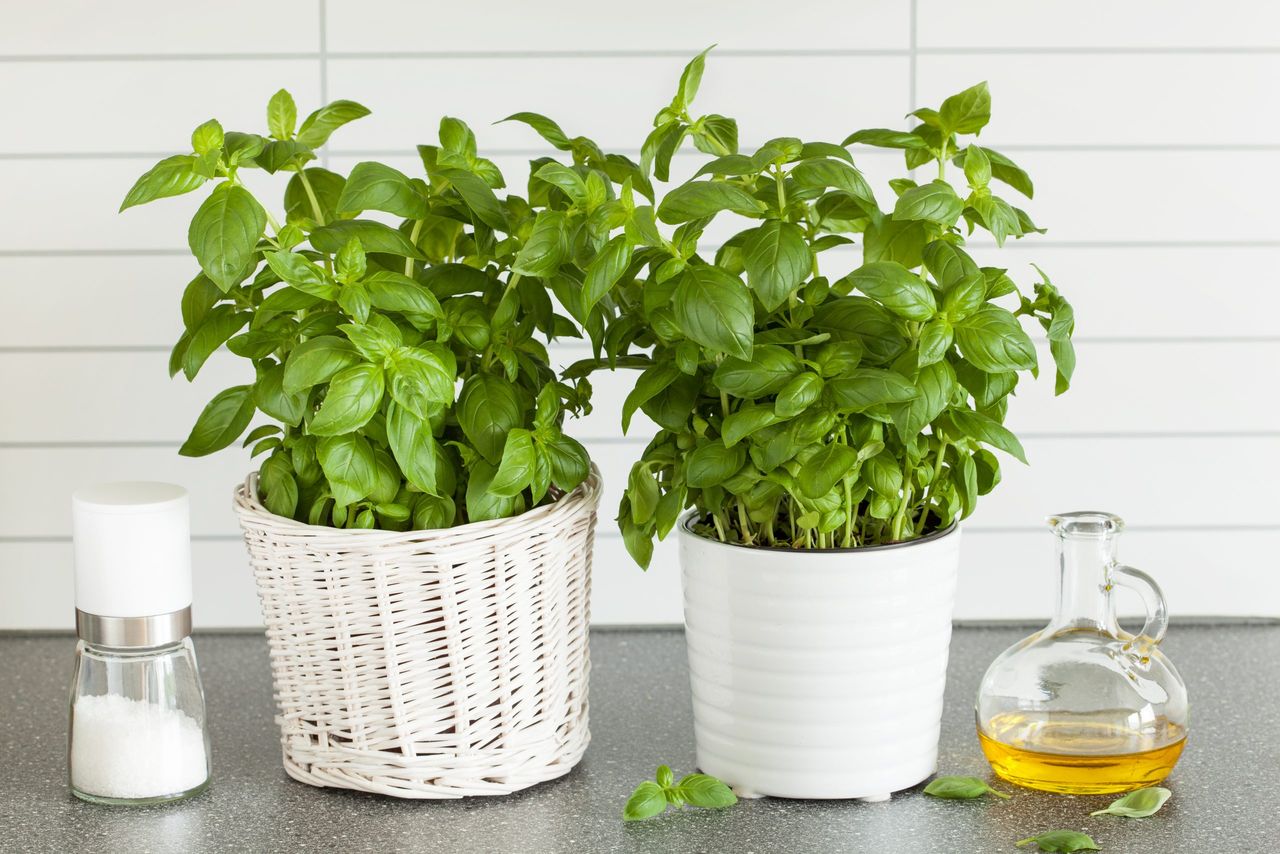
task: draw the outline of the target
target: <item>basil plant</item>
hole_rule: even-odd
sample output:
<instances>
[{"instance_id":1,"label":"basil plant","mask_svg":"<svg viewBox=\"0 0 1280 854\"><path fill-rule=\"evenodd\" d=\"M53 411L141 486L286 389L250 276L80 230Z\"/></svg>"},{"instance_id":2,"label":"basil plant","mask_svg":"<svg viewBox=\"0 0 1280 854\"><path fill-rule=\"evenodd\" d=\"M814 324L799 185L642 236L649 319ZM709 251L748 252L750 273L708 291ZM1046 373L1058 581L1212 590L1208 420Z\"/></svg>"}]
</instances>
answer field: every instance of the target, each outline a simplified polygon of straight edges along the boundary
<instances>
[{"instance_id":1,"label":"basil plant","mask_svg":"<svg viewBox=\"0 0 1280 854\"><path fill-rule=\"evenodd\" d=\"M920 123L910 130L863 129L837 144L778 137L751 152L739 151L736 122L721 115L691 116L689 110L703 71L704 53L687 66L673 102L659 113L642 150L642 167L666 181L673 155L687 138L707 156L693 178L669 190L656 207L632 206L621 234L613 238L586 271L613 286L602 355L571 367L565 376L578 377L605 366L641 370L621 412L624 430L638 409L659 426L631 472L617 517L629 551L643 567L650 561L654 537L665 537L687 507L695 508L694 531L730 544L797 549L844 548L909 541L942 530L969 513L1000 480L999 451L1026 462L1019 440L1003 425L1010 398L1024 374L1038 375L1037 350L1022 321L1035 320L1047 333L1059 394L1068 387L1074 364L1072 309L1046 276L1021 288L1005 268L980 265L964 247L975 228L987 232L996 245L1043 230L1003 196L1002 184L1030 198L1033 182L1011 159L971 141L990 120L990 93L983 83L912 114ZM893 197L879 200L855 165L851 145L902 149L910 175L890 181Z\"/></svg>"},{"instance_id":2,"label":"basil plant","mask_svg":"<svg viewBox=\"0 0 1280 854\"><path fill-rule=\"evenodd\" d=\"M294 100L283 90L267 106L269 136L227 131L211 120L194 131L191 153L164 159L137 181L121 208L211 187L190 224L189 244L201 270L186 287L181 303L185 331L171 353L170 371L193 379L211 354L223 345L254 364L255 381L223 390L205 407L180 453L191 456L210 454L238 440L259 411L271 419L243 439L262 460L259 471L260 497L271 512L309 523L349 528L424 529L512 516L573 488L589 474L586 449L562 431L564 415L589 411L590 385L584 380L560 382L549 364L545 340L581 334L573 321L555 311L548 274L564 260L569 285L580 285L572 259L560 257L571 236L585 258L604 246L609 226L601 208L619 207L614 179L645 182L637 164L616 156L583 176L568 170L530 181L530 199L500 193L505 181L493 162L477 155L475 136L463 122L447 117L440 124L439 145L419 146L425 177L411 177L379 162L360 162L345 176L313 164L316 152L337 128L369 112L350 100L330 103L298 123ZM242 182L246 170L290 173L278 217ZM569 205L558 186L566 181L583 197Z\"/></svg>"}]
</instances>

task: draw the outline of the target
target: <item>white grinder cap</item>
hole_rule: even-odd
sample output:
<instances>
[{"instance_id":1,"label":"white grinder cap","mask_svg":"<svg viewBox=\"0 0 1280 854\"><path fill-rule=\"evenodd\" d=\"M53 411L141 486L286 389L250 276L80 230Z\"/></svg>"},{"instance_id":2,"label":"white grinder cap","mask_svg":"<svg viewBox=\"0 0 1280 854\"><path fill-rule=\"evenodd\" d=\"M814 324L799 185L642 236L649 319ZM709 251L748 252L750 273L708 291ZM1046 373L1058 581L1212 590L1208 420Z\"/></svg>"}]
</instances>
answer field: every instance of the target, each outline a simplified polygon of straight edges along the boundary
<instances>
[{"instance_id":1,"label":"white grinder cap","mask_svg":"<svg viewBox=\"0 0 1280 854\"><path fill-rule=\"evenodd\" d=\"M157 482L134 481L99 484L75 491L72 500L75 564L75 608L90 614L108 617L137 617L167 614L189 607L192 602L189 503L188 492L179 485Z\"/></svg>"}]
</instances>

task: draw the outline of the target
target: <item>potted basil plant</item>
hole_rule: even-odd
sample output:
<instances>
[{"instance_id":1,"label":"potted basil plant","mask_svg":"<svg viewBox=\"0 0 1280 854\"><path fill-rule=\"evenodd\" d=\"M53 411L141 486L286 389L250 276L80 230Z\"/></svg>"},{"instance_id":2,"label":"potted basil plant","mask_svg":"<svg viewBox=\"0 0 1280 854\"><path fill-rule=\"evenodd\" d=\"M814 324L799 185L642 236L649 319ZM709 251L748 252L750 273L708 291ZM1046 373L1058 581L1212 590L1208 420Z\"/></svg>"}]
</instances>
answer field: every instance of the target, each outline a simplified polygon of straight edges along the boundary
<instances>
[{"instance_id":1,"label":"potted basil plant","mask_svg":"<svg viewBox=\"0 0 1280 854\"><path fill-rule=\"evenodd\" d=\"M1001 479L998 452L1026 462L1020 441L1003 425L1011 393L1040 363L1023 321L1036 322L1047 335L1059 394L1067 389L1074 365L1072 309L1043 273L1025 290L1006 269L978 264L965 246L975 228L988 233L996 245L1043 230L1002 195L1006 186L1030 198L1033 182L1012 160L971 140L990 120L990 93L983 83L912 114L920 123L910 130L863 129L837 144L778 137L749 152L739 151L734 120L688 112L705 62L701 55L686 68L674 101L658 114L641 162L663 180L683 138L710 156L692 179L667 191L656 208L636 206L623 231L636 265L619 272L602 356L570 367L570 378L610 365L641 370L622 410L623 429L640 410L659 428L631 470L618 518L628 550L643 567L650 562L653 539L678 532L699 767L748 795L879 799L924 780L935 768L962 520ZM917 178L894 179L888 201L876 197L849 152L856 144L901 149ZM738 226L710 257L702 252L712 222Z\"/></svg>"},{"instance_id":2,"label":"potted basil plant","mask_svg":"<svg viewBox=\"0 0 1280 854\"><path fill-rule=\"evenodd\" d=\"M330 103L299 122L294 101L283 89L267 105L268 135L226 131L214 120L195 129L191 152L164 159L135 183L121 208L198 190L209 190L190 223L189 244L200 268L180 299L185 330L173 351L169 369L191 379L222 345L252 364L255 380L219 392L202 412L180 453L197 456L224 449L242 437L262 463L235 495L267 626L286 771L303 782L418 798L507 793L569 772L587 745L587 636L590 560L599 482L582 445L562 431L564 416L588 409L589 384L557 381L544 342L580 332L557 312L538 268L546 253L542 201L501 193L504 179L492 162L478 155L472 130L454 118L441 121L439 145L419 146L425 174L412 178L380 162L360 162L345 176L313 164L331 132L369 112L350 100ZM273 214L242 181L248 170L287 174L282 207ZM614 195L612 180L603 172L590 179L602 200ZM550 219L580 228L586 214L559 210ZM267 422L250 430L258 412Z\"/></svg>"}]
</instances>

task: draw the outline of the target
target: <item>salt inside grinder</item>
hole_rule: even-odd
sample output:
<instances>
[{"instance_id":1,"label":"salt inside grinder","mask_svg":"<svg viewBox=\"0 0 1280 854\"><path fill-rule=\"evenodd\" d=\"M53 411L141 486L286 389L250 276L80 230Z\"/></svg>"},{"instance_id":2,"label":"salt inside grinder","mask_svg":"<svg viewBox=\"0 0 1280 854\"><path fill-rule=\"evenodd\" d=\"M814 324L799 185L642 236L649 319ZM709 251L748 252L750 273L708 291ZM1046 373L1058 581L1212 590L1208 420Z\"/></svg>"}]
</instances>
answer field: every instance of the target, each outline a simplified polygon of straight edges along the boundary
<instances>
[{"instance_id":1,"label":"salt inside grinder","mask_svg":"<svg viewBox=\"0 0 1280 854\"><path fill-rule=\"evenodd\" d=\"M77 490L72 499L75 558L75 599L78 642L72 686L68 759L71 792L86 801L113 804L150 804L180 799L201 792L209 780L209 752L204 699L191 640L191 567L188 494L181 486L152 482L116 482Z\"/></svg>"}]
</instances>

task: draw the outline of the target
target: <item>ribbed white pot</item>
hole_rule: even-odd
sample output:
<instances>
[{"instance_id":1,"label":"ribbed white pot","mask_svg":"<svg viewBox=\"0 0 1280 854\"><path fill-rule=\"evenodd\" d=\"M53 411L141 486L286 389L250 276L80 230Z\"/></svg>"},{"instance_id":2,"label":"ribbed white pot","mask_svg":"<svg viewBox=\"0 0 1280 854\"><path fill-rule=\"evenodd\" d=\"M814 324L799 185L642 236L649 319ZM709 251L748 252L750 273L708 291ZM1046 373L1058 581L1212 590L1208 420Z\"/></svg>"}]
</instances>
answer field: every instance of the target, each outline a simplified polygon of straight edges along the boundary
<instances>
[{"instance_id":1,"label":"ribbed white pot","mask_svg":"<svg viewBox=\"0 0 1280 854\"><path fill-rule=\"evenodd\" d=\"M845 550L795 551L727 545L689 532L687 518L678 525L698 767L730 784L742 795L824 799L853 798L879 800L922 781L935 771L961 534L957 528L908 544Z\"/></svg>"}]
</instances>

